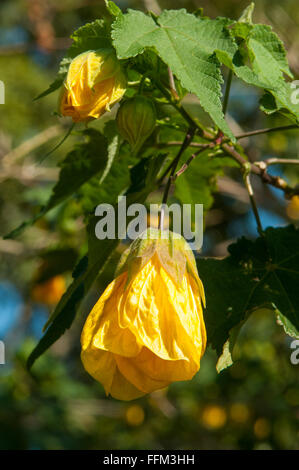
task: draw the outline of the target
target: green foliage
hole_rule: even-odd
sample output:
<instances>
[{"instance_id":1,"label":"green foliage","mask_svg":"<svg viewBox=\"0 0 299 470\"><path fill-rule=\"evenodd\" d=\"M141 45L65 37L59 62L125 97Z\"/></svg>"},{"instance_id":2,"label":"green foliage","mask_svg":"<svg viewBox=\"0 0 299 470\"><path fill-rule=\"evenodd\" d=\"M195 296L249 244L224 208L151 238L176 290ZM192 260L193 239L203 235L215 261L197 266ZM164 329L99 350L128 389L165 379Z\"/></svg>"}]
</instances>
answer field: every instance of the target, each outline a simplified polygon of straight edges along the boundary
<instances>
[{"instance_id":1,"label":"green foliage","mask_svg":"<svg viewBox=\"0 0 299 470\"><path fill-rule=\"evenodd\" d=\"M105 0L106 7L109 12L112 16L116 17L122 14L122 13L119 7L112 1Z\"/></svg>"},{"instance_id":2,"label":"green foliage","mask_svg":"<svg viewBox=\"0 0 299 470\"><path fill-rule=\"evenodd\" d=\"M254 241L243 238L229 247L230 256L222 260L204 259L198 261L198 268L200 276L205 280L207 303L207 309L205 317L209 340L220 356L223 346L226 361L230 346L231 335L236 336L237 330L254 310L266 307L274 310L278 320L283 326L287 334L296 338L299 338L299 299L297 289L299 278L298 264L299 254L299 230L290 225L289 227L276 229L268 228L261 237ZM220 369L224 367L222 363Z\"/></svg>"},{"instance_id":3,"label":"green foliage","mask_svg":"<svg viewBox=\"0 0 299 470\"><path fill-rule=\"evenodd\" d=\"M78 55L87 51L114 47L118 58L128 78L126 97L142 96L141 100L157 111L157 121L151 124L146 140L136 149L132 149L119 133L113 112L103 126L97 123L79 133L81 139L60 163L60 174L48 200L39 212L6 237L15 237L55 207L58 211L72 203L76 205L75 213L87 226L81 252L83 256L73 273L73 281L47 322L45 334L29 357L28 367L71 326L82 303L116 251L118 240L98 240L94 232L98 218L93 213L96 206L102 203L113 204L117 221L119 197L127 196L127 204L147 202L150 194L160 201L168 198L171 184L176 184L172 195L183 204L203 203L206 214L212 207L217 189L217 178L227 173L238 181L246 169L289 195L296 190L281 179L276 179L258 166L252 166L225 119L226 107L232 76L264 91L260 104L266 115L274 115L279 112L297 125L299 121L299 106L292 102L291 73L283 43L268 25L252 23L253 4L249 6L238 21L221 17L210 19L200 11L190 14L184 9L163 11L160 16L129 10L124 15L114 2L106 0L105 5L110 17L83 25L72 34L72 43L61 62L56 80L39 97L46 96L62 86L71 60ZM205 315L209 342L218 354L218 372L232 364L232 350L241 329L251 313L265 306L272 309L288 335L298 337L299 325L298 313L299 306L296 288L298 284L298 230L290 227L275 229L269 228L254 241L243 238L229 248L230 256L220 260L215 258L199 260L198 267L207 295L207 308ZM135 115L133 110L134 135L140 135L143 118ZM223 99L223 71L226 67L230 70ZM183 100L188 92L194 95L189 108ZM205 146L197 155L192 145ZM198 112L194 116L192 106L196 106ZM192 141L188 142L188 135L192 135ZM208 125L204 118L209 115Z\"/></svg>"},{"instance_id":4,"label":"green foliage","mask_svg":"<svg viewBox=\"0 0 299 470\"><path fill-rule=\"evenodd\" d=\"M100 275L109 259L119 242L118 238L112 239L97 240L95 233L95 227L98 220L97 216L91 216L87 227L88 241L88 255L80 260L73 274L74 280L60 301L57 307L45 325L46 333L29 356L27 364L29 369L39 356L43 354L50 346L62 336L66 329L70 328L75 318L80 302L88 292L95 279ZM163 162L163 158L158 155L158 158L150 158L137 164L138 171L137 172L132 169L131 185L127 192L128 199L127 204L140 203L144 202L152 189L151 182L159 171ZM114 208L115 210L116 220L118 220L118 206L116 202Z\"/></svg>"},{"instance_id":5,"label":"green foliage","mask_svg":"<svg viewBox=\"0 0 299 470\"><path fill-rule=\"evenodd\" d=\"M175 188L175 196L183 203L196 204L199 200L204 206L204 211L208 211L213 203L213 195L217 190L217 177L223 175L223 171L225 167L232 167L236 166L234 160L211 154L210 150L207 150L195 157L194 162L190 166L177 180Z\"/></svg>"},{"instance_id":6,"label":"green foliage","mask_svg":"<svg viewBox=\"0 0 299 470\"><path fill-rule=\"evenodd\" d=\"M95 175L100 179L100 183L103 182L109 170L115 154L115 150L114 146L108 146L108 139L95 129L88 129L82 132L85 138L85 142L78 144L66 157L61 164L59 180L54 187L51 195L47 203L35 217L23 223L4 238L13 238L20 235L24 229L32 225L42 216L72 195L85 183Z\"/></svg>"},{"instance_id":7,"label":"green foliage","mask_svg":"<svg viewBox=\"0 0 299 470\"><path fill-rule=\"evenodd\" d=\"M164 11L156 22L150 17L135 11L131 11L126 15L118 17L113 26L113 43L120 59L132 57L142 53L147 48L154 48L165 63L171 68L173 72L187 90L196 94L200 100L202 106L210 115L221 130L233 139L233 135L224 120L220 101L222 80L219 63L213 53L215 49L221 48L227 52L231 51L232 42L228 34L224 29L222 23L214 22L195 17L184 10Z\"/></svg>"}]
</instances>

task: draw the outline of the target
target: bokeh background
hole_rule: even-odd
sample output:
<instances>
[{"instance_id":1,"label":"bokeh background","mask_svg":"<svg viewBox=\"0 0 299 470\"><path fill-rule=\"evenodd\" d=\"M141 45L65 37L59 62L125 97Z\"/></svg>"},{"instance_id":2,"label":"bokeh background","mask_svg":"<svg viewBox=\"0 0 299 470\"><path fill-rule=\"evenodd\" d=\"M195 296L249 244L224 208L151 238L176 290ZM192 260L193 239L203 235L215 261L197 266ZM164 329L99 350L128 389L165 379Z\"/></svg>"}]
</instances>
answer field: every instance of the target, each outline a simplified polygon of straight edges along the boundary
<instances>
[{"instance_id":1,"label":"bokeh background","mask_svg":"<svg viewBox=\"0 0 299 470\"><path fill-rule=\"evenodd\" d=\"M201 372L190 382L173 384L167 389L131 403L124 403L105 397L102 387L85 373L80 361L80 332L86 315L112 277L117 256L109 264L83 306L72 328L35 365L31 375L25 369L26 358L42 334L42 328L50 312L69 282L73 265L84 251L85 237L82 216L75 199L56 208L16 240L0 240L0 339L6 343L6 365L0 365L0 449L299 449L299 367L290 363L290 340L276 323L272 313L264 310L256 312L243 328L236 349L237 362L218 376L215 368L217 355L210 349L203 358ZM47 87L54 77L60 59L70 43L69 34L84 23L106 14L103 0L0 0L0 79L6 84L5 104L0 106L0 231L3 235L34 214L46 200L57 177L57 165L79 137L74 133L50 156L43 158L62 138L70 123L56 116L57 93L36 102L32 100ZM202 255L223 257L227 254L227 246L240 236L256 237L257 233L246 193L238 176L232 171L218 180L219 192L207 217ZM299 10L297 0L258 0L253 20L272 25L286 45L291 69L299 77ZM235 133L287 123L279 117L266 118L259 110L259 91L233 80L229 109L230 123ZM299 208L284 199L279 191L264 187L257 181L253 181L264 227L298 223ZM274 157L297 158L299 138L297 130L284 133L274 133L241 141L252 160ZM161 8L186 8L190 11L202 6L206 15L238 18L248 4L248 0L158 0ZM117 0L119 7L157 10L157 1ZM297 184L299 173L294 166L272 167L271 172L283 175L293 185ZM194 99L188 96L186 103L194 113L201 113Z\"/></svg>"}]
</instances>

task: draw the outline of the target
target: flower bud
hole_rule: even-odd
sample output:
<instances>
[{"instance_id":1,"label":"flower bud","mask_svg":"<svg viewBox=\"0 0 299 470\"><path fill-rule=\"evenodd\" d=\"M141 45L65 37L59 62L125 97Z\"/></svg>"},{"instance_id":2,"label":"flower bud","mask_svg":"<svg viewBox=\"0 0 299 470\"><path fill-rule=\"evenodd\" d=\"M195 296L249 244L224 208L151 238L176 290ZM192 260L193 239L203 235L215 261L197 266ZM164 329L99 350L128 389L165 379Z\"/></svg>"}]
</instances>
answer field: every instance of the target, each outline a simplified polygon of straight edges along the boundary
<instances>
[{"instance_id":1,"label":"flower bud","mask_svg":"<svg viewBox=\"0 0 299 470\"><path fill-rule=\"evenodd\" d=\"M74 58L69 67L68 73L63 85L60 98L60 111L63 116L71 116L74 122L85 121L98 118L107 111L122 98L126 90L126 79L124 74L113 50L111 49L101 49L94 51L88 51L81 54Z\"/></svg>"},{"instance_id":2,"label":"flower bud","mask_svg":"<svg viewBox=\"0 0 299 470\"><path fill-rule=\"evenodd\" d=\"M137 95L123 102L120 107L117 114L117 123L119 131L123 138L129 142L134 153L137 153L145 141L152 133L156 124L156 112L154 104L150 99L141 95Z\"/></svg>"},{"instance_id":3,"label":"flower bud","mask_svg":"<svg viewBox=\"0 0 299 470\"><path fill-rule=\"evenodd\" d=\"M172 382L191 379L200 368L200 361L206 347L206 333L202 308L204 301L204 290L198 275L194 257L190 247L182 237L173 233L150 229L133 242L127 254L122 257L117 276L108 286L88 316L81 335L82 352L81 357L84 366L88 373L104 385L106 393L120 400L132 400L155 390L167 387Z\"/></svg>"}]
</instances>

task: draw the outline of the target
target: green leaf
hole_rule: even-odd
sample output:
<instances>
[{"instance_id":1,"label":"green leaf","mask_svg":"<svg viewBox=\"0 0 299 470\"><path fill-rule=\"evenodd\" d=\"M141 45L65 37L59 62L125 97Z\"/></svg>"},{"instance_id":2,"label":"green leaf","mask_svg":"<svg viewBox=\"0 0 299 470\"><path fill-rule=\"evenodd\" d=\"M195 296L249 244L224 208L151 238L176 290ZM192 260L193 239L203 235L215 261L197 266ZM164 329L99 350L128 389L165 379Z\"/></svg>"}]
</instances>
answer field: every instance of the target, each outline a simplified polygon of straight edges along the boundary
<instances>
[{"instance_id":1,"label":"green leaf","mask_svg":"<svg viewBox=\"0 0 299 470\"><path fill-rule=\"evenodd\" d=\"M279 83L283 78L283 73L292 78L293 76L290 71L284 47L282 42L274 32L273 33L271 26L257 24L252 27L247 39L247 46L250 52L253 68L255 72L269 82L270 84L277 81Z\"/></svg>"},{"instance_id":2,"label":"green leaf","mask_svg":"<svg viewBox=\"0 0 299 470\"><path fill-rule=\"evenodd\" d=\"M251 2L249 6L245 8L239 20L240 23L247 23L252 24L252 17L255 6L254 2Z\"/></svg>"},{"instance_id":3,"label":"green leaf","mask_svg":"<svg viewBox=\"0 0 299 470\"><path fill-rule=\"evenodd\" d=\"M278 111L292 121L297 124L299 124L299 103L296 104L296 101L293 101L293 97L294 91L290 83L284 82L279 88L272 91L270 89L270 93L272 94L275 101L276 109ZM264 105L264 100L262 103L262 110ZM267 110L270 108L266 108Z\"/></svg>"},{"instance_id":4,"label":"green leaf","mask_svg":"<svg viewBox=\"0 0 299 470\"><path fill-rule=\"evenodd\" d=\"M45 91L38 95L34 100L35 101L48 95L52 93L61 87L66 76L69 65L71 61L71 57L66 57L61 60L56 78Z\"/></svg>"},{"instance_id":5,"label":"green leaf","mask_svg":"<svg viewBox=\"0 0 299 470\"><path fill-rule=\"evenodd\" d=\"M52 194L48 202L35 217L25 222L4 237L7 238L13 238L21 234L24 229L34 224L40 218L52 209L75 193L84 183L96 175L99 182L103 182L104 178L107 174L111 165L112 156L109 157L109 152L114 152L114 147L108 148L108 139L93 128L82 131L86 141L76 145L74 149L66 157L61 164L61 169L58 181L52 190Z\"/></svg>"},{"instance_id":6,"label":"green leaf","mask_svg":"<svg viewBox=\"0 0 299 470\"><path fill-rule=\"evenodd\" d=\"M50 249L38 255L42 263L34 280L34 281L38 283L42 283L55 276L72 270L77 260L77 252L72 248L58 248L56 249Z\"/></svg>"},{"instance_id":7,"label":"green leaf","mask_svg":"<svg viewBox=\"0 0 299 470\"><path fill-rule=\"evenodd\" d=\"M71 36L73 42L69 49L67 53L67 57L73 58L82 53L89 50L96 50L102 48L111 48L111 43L110 28L108 24L103 20L98 19L94 21L86 24L76 30Z\"/></svg>"},{"instance_id":8,"label":"green leaf","mask_svg":"<svg viewBox=\"0 0 299 470\"><path fill-rule=\"evenodd\" d=\"M95 235L95 226L98 220L97 216L91 216L89 222L87 229L88 237L88 255L81 259L73 274L74 280L58 304L58 305L45 326L47 329L44 335L30 355L27 362L29 370L36 360L55 342L62 336L65 330L69 328L74 320L81 301L88 292L91 286L98 276L103 270L114 250L119 243L119 239L110 239L98 240ZM143 203L149 193L153 190L152 181L157 175L164 160L164 156L159 155L145 159L137 164L138 174L138 179L136 176L136 168L131 170L132 180L131 185L127 193L127 205L137 202ZM114 204L116 225L118 220L118 205ZM140 188L140 178L143 182L143 186Z\"/></svg>"},{"instance_id":9,"label":"green leaf","mask_svg":"<svg viewBox=\"0 0 299 470\"><path fill-rule=\"evenodd\" d=\"M120 15L122 15L122 12L120 8L112 1L105 0L105 4L108 11L112 16L117 17Z\"/></svg>"},{"instance_id":10,"label":"green leaf","mask_svg":"<svg viewBox=\"0 0 299 470\"><path fill-rule=\"evenodd\" d=\"M224 353L218 367L220 368L231 361L229 339L231 329L240 327L252 311L265 307L270 308L275 312L278 322L284 327L286 334L299 338L299 298L298 294L299 274L299 230L291 226L283 228L269 228L265 231L263 236L254 241L243 238L229 247L230 256L222 260L210 259L198 260L198 271L204 285L207 299L207 309L205 313L208 340L220 356Z\"/></svg>"},{"instance_id":11,"label":"green leaf","mask_svg":"<svg viewBox=\"0 0 299 470\"><path fill-rule=\"evenodd\" d=\"M233 42L222 20L216 21L196 17L183 10L164 11L156 22L149 16L137 11L129 10L129 13L117 18L113 25L112 37L119 59L126 59L143 53L146 48L154 48L162 60L169 66L184 88L197 95L203 108L207 111L214 122L224 133L234 140L232 133L224 119L221 100L221 85L223 81L220 71L220 65L214 52L217 48L232 54L235 49Z\"/></svg>"},{"instance_id":12,"label":"green leaf","mask_svg":"<svg viewBox=\"0 0 299 470\"><path fill-rule=\"evenodd\" d=\"M292 100L294 90L289 82L285 82L284 73L291 78L294 78L290 71L283 43L273 31L270 26L257 24L253 25L242 23L235 23L231 30L233 35L237 38L242 38L245 43L252 69L244 65L246 58L242 57L241 51L242 46L233 58L221 53L217 54L218 58L226 65L233 69L236 74L247 83L264 88L267 94L262 98L261 108L267 115L279 111L294 122L299 123L299 104ZM272 101L269 96L270 92L273 97Z\"/></svg>"},{"instance_id":13,"label":"green leaf","mask_svg":"<svg viewBox=\"0 0 299 470\"><path fill-rule=\"evenodd\" d=\"M233 350L241 328L244 322L243 322L238 325L230 330L228 339L227 340L224 344L221 356L219 357L216 365L216 369L219 374L222 370L223 370L229 367L233 364Z\"/></svg>"}]
</instances>

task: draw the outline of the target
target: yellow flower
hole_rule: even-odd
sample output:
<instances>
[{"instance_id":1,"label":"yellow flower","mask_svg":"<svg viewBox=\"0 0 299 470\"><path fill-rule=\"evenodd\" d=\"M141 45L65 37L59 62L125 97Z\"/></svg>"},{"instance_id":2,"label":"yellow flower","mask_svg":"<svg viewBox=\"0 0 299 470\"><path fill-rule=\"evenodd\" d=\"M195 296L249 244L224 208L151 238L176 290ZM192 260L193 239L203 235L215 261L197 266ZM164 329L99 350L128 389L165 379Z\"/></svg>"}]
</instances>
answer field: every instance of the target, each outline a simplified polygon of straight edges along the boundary
<instances>
[{"instance_id":1,"label":"yellow flower","mask_svg":"<svg viewBox=\"0 0 299 470\"><path fill-rule=\"evenodd\" d=\"M110 111L110 107L121 100L126 90L126 79L119 62L116 57L114 51L107 49L102 49L95 51L88 51L81 54L74 58L70 65L62 90L60 98L60 111L63 116L71 116L74 122L87 121L93 118L98 118L107 111Z\"/></svg>"},{"instance_id":2,"label":"yellow flower","mask_svg":"<svg viewBox=\"0 0 299 470\"><path fill-rule=\"evenodd\" d=\"M39 283L34 286L31 293L32 298L34 301L44 303L50 306L55 305L60 299L64 293L66 289L66 285L64 277L61 275L57 275L42 283Z\"/></svg>"},{"instance_id":3,"label":"yellow flower","mask_svg":"<svg viewBox=\"0 0 299 470\"><path fill-rule=\"evenodd\" d=\"M90 313L83 328L81 339L82 348L81 357L85 370L104 385L106 393L120 400L131 400L158 389L164 388L174 381L190 380L200 368L200 361L206 345L206 334L202 309L204 298L203 286L198 276L193 254L185 240L180 237L176 238L171 234L169 240L162 240L157 229L147 229L148 237L159 234L157 239L141 238L134 241L124 262L121 263L121 273L108 286Z\"/></svg>"}]
</instances>

